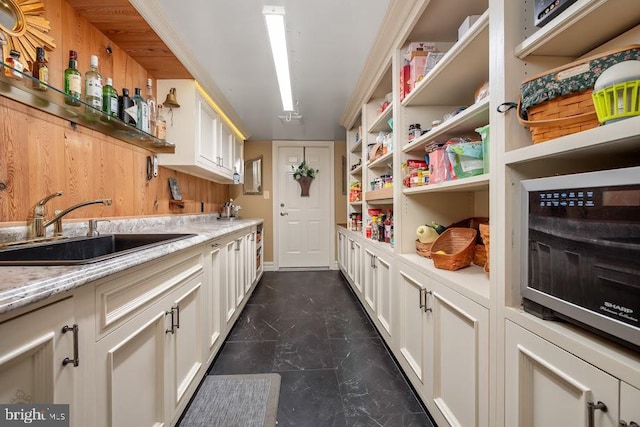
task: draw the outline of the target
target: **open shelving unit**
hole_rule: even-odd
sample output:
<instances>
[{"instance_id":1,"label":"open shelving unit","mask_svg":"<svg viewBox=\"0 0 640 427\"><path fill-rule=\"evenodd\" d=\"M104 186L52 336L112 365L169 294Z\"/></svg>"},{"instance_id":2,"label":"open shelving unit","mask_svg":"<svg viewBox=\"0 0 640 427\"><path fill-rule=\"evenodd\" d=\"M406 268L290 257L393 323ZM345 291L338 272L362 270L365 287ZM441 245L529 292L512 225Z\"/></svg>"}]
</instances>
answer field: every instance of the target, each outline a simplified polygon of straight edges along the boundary
<instances>
[{"instance_id":1,"label":"open shelving unit","mask_svg":"<svg viewBox=\"0 0 640 427\"><path fill-rule=\"evenodd\" d=\"M0 73L0 94L8 98L39 110L80 125L136 146L150 150L157 153L175 153L175 145L157 138L134 127L127 125L119 119L111 117L78 99L79 106L67 105L64 100L69 98L62 90L49 84L39 83L47 87L47 91L40 91L31 88L31 82L35 80L32 76L13 69L0 60L0 68L6 67L23 76L22 80L12 79L5 76L4 72Z\"/></svg>"}]
</instances>

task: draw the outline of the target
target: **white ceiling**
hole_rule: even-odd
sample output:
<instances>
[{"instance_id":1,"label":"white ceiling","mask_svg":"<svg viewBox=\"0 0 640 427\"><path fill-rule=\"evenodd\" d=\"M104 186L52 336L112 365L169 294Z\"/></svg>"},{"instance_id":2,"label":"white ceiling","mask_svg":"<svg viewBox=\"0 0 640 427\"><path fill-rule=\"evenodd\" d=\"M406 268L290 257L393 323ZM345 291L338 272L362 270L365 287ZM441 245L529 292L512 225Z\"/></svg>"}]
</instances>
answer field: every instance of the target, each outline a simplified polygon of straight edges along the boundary
<instances>
[{"instance_id":1,"label":"white ceiling","mask_svg":"<svg viewBox=\"0 0 640 427\"><path fill-rule=\"evenodd\" d=\"M158 0L158 5L174 30L196 58L198 65L208 73L242 122L241 127L247 130L251 140L345 140L345 130L339 125L339 121L369 53L391 0ZM299 114L303 116L301 121L284 122L277 117L283 114L277 81L262 11L264 5L285 6L288 44L294 102L299 101Z\"/></svg>"}]
</instances>

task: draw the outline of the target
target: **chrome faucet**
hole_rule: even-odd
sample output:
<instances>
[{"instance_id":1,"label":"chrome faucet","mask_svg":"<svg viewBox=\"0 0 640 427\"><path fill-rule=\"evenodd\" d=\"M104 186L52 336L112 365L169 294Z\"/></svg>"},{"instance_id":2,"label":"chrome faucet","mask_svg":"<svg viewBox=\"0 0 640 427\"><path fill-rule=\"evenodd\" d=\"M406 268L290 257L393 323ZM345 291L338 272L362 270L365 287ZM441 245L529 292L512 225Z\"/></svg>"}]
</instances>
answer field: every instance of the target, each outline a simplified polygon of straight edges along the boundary
<instances>
[{"instance_id":1,"label":"chrome faucet","mask_svg":"<svg viewBox=\"0 0 640 427\"><path fill-rule=\"evenodd\" d=\"M27 219L28 231L28 238L41 237L45 236L45 229L44 225L47 215L47 209L46 204L51 198L62 196L62 190L48 195L35 204Z\"/></svg>"},{"instance_id":2,"label":"chrome faucet","mask_svg":"<svg viewBox=\"0 0 640 427\"><path fill-rule=\"evenodd\" d=\"M113 204L111 199L101 199L79 203L62 211L57 211L54 217L47 221L47 214L46 203L52 198L61 196L63 193L59 191L46 196L35 204L27 219L28 231L28 239L46 237L46 229L49 225L54 224L54 236L62 236L62 218L72 211L81 207L93 204L103 204L106 206Z\"/></svg>"},{"instance_id":3,"label":"chrome faucet","mask_svg":"<svg viewBox=\"0 0 640 427\"><path fill-rule=\"evenodd\" d=\"M62 218L69 213L79 208L90 205L97 204L103 204L106 206L112 205L112 199L98 199L96 200L82 202L56 213L54 217L47 221L43 225L43 232L45 232L47 227L52 224L54 224L54 236L62 236ZM44 233L43 235L38 237L43 237Z\"/></svg>"}]
</instances>

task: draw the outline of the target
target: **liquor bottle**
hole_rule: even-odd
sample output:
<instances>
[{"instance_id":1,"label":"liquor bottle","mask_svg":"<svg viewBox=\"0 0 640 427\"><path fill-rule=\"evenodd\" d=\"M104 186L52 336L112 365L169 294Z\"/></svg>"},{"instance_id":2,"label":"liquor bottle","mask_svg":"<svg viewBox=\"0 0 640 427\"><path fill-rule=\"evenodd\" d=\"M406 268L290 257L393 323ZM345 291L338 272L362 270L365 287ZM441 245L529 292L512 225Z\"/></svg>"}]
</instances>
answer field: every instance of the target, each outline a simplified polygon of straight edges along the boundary
<instances>
[{"instance_id":1,"label":"liquor bottle","mask_svg":"<svg viewBox=\"0 0 640 427\"><path fill-rule=\"evenodd\" d=\"M38 90L43 91L47 91L48 75L48 69L47 62L45 59L45 51L43 47L36 47L36 61L33 65L32 76L37 80L32 80L32 88Z\"/></svg>"},{"instance_id":2,"label":"liquor bottle","mask_svg":"<svg viewBox=\"0 0 640 427\"><path fill-rule=\"evenodd\" d=\"M149 132L149 124L148 107L146 102L141 94L141 88L135 88L135 93L132 99L135 105L136 109L136 127L144 132Z\"/></svg>"},{"instance_id":3,"label":"liquor bottle","mask_svg":"<svg viewBox=\"0 0 640 427\"><path fill-rule=\"evenodd\" d=\"M6 58L5 62L10 68L5 68L5 76L15 79L20 80L24 79L21 73L24 67L22 63L21 63L19 59L21 55L19 51L15 50L10 50L10 56Z\"/></svg>"},{"instance_id":4,"label":"liquor bottle","mask_svg":"<svg viewBox=\"0 0 640 427\"><path fill-rule=\"evenodd\" d=\"M80 73L77 69L77 51L69 50L69 65L64 74L64 88L67 95L65 98L65 103L74 106L80 106L81 92L81 82L82 78Z\"/></svg>"},{"instance_id":5,"label":"liquor bottle","mask_svg":"<svg viewBox=\"0 0 640 427\"><path fill-rule=\"evenodd\" d=\"M98 70L98 57L95 55L91 55L90 60L90 69L85 74L85 102L90 106L94 108L86 107L86 112L92 114L98 114L102 109L102 77Z\"/></svg>"},{"instance_id":6,"label":"liquor bottle","mask_svg":"<svg viewBox=\"0 0 640 427\"><path fill-rule=\"evenodd\" d=\"M148 78L147 81L147 86L146 101L148 108L149 125L149 129L148 133L155 136L157 135L157 116L158 112L156 99L153 95L152 83L152 79Z\"/></svg>"},{"instance_id":7,"label":"liquor bottle","mask_svg":"<svg viewBox=\"0 0 640 427\"><path fill-rule=\"evenodd\" d=\"M158 111L156 123L156 135L155 135L158 139L165 140L166 138L166 120L163 113L163 108L162 104L158 104Z\"/></svg>"},{"instance_id":8,"label":"liquor bottle","mask_svg":"<svg viewBox=\"0 0 640 427\"><path fill-rule=\"evenodd\" d=\"M118 118L118 95L116 90L112 85L112 78L106 78L106 83L102 89L102 111L110 118Z\"/></svg>"},{"instance_id":9,"label":"liquor bottle","mask_svg":"<svg viewBox=\"0 0 640 427\"><path fill-rule=\"evenodd\" d=\"M126 125L136 126L136 122L137 114L136 106L132 99L129 96L129 90L126 88L122 88L122 95L118 99L118 116Z\"/></svg>"}]
</instances>

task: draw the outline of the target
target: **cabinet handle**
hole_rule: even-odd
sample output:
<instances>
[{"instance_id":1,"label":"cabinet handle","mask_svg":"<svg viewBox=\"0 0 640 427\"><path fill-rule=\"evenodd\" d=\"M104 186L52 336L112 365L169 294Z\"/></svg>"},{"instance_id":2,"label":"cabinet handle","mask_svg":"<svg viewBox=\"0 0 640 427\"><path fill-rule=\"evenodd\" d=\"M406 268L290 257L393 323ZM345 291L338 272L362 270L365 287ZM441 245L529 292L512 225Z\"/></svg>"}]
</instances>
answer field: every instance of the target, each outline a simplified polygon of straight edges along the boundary
<instances>
[{"instance_id":1,"label":"cabinet handle","mask_svg":"<svg viewBox=\"0 0 640 427\"><path fill-rule=\"evenodd\" d=\"M178 306L173 306L170 310L165 312L165 315L170 315L171 317L171 325L170 329L165 330L165 333L168 333L175 334L175 329L179 328L179 310ZM177 316L178 324L176 325L175 321L176 319L176 310L177 312Z\"/></svg>"},{"instance_id":2,"label":"cabinet handle","mask_svg":"<svg viewBox=\"0 0 640 427\"><path fill-rule=\"evenodd\" d=\"M424 309L426 306L426 289L422 288L420 288L419 293L419 307L420 309ZM424 303L423 300L423 294L424 296Z\"/></svg>"},{"instance_id":3,"label":"cabinet handle","mask_svg":"<svg viewBox=\"0 0 640 427\"><path fill-rule=\"evenodd\" d=\"M606 405L600 401L596 403L592 402L594 401L590 401L587 403L588 411L588 427L595 427L594 420L594 414L596 410L601 410L601 411L606 413L608 409Z\"/></svg>"},{"instance_id":4,"label":"cabinet handle","mask_svg":"<svg viewBox=\"0 0 640 427\"><path fill-rule=\"evenodd\" d=\"M213 248L217 248L221 245L218 243L214 243L210 246Z\"/></svg>"},{"instance_id":5,"label":"cabinet handle","mask_svg":"<svg viewBox=\"0 0 640 427\"><path fill-rule=\"evenodd\" d=\"M79 353L78 336L79 328L77 323L72 326L65 325L62 329L62 333L64 334L70 331L74 332L73 333L73 359L66 357L62 362L63 366L72 363L74 367L79 366Z\"/></svg>"},{"instance_id":6,"label":"cabinet handle","mask_svg":"<svg viewBox=\"0 0 640 427\"><path fill-rule=\"evenodd\" d=\"M619 426L622 427L640 427L636 422L632 421L628 423L623 420L622 419L619 423Z\"/></svg>"},{"instance_id":7,"label":"cabinet handle","mask_svg":"<svg viewBox=\"0 0 640 427\"><path fill-rule=\"evenodd\" d=\"M180 327L180 306L178 305L175 306L176 316L176 329L179 329Z\"/></svg>"},{"instance_id":8,"label":"cabinet handle","mask_svg":"<svg viewBox=\"0 0 640 427\"><path fill-rule=\"evenodd\" d=\"M235 250L238 251L240 251L240 240L237 240L236 242L236 246Z\"/></svg>"},{"instance_id":9,"label":"cabinet handle","mask_svg":"<svg viewBox=\"0 0 640 427\"><path fill-rule=\"evenodd\" d=\"M351 248L353 251L354 247L354 243L355 242L351 241Z\"/></svg>"},{"instance_id":10,"label":"cabinet handle","mask_svg":"<svg viewBox=\"0 0 640 427\"><path fill-rule=\"evenodd\" d=\"M427 306L428 299L428 295L433 295L432 291L427 291L425 288L424 310L424 312L432 312L433 310Z\"/></svg>"}]
</instances>

